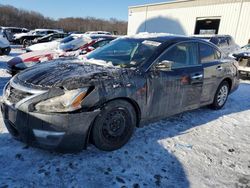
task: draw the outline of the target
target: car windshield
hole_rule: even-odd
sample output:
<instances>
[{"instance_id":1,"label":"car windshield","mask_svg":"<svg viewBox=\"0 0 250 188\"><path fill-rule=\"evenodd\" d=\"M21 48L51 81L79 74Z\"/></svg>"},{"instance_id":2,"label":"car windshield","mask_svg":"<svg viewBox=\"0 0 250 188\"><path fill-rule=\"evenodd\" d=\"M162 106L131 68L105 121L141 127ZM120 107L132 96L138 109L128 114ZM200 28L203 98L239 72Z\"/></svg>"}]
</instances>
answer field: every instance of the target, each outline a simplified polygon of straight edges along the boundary
<instances>
[{"instance_id":1,"label":"car windshield","mask_svg":"<svg viewBox=\"0 0 250 188\"><path fill-rule=\"evenodd\" d=\"M153 54L156 49L162 43L154 41L143 39L137 39L121 38L123 39L118 39L108 44L103 47L99 48L87 56L87 59L92 60L97 60L102 61L105 65L105 63L113 66L117 66L126 68L138 66L140 64L146 61ZM98 61L90 61L90 63L94 63Z\"/></svg>"},{"instance_id":2,"label":"car windshield","mask_svg":"<svg viewBox=\"0 0 250 188\"><path fill-rule=\"evenodd\" d=\"M74 40L76 38L72 36L69 36L65 38L60 42L63 43L67 43Z\"/></svg>"}]
</instances>

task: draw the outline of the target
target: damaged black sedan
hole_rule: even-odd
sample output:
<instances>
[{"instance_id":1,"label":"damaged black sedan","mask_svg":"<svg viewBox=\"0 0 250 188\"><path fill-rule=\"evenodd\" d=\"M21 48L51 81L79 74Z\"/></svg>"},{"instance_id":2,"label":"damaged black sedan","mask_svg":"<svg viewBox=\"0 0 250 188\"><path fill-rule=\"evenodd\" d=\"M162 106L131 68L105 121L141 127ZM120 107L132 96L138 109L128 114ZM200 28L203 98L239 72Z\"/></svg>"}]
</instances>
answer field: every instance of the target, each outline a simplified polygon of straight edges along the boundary
<instances>
[{"instance_id":1,"label":"damaged black sedan","mask_svg":"<svg viewBox=\"0 0 250 188\"><path fill-rule=\"evenodd\" d=\"M59 60L45 64L41 64L26 70L12 78L4 90L4 101L1 106L5 124L13 137L33 146L61 151L78 151L85 148L90 142L103 151L111 151L119 148L126 144L131 137L135 128L185 111L208 105L215 109L221 109L226 102L229 94L237 89L239 82L238 78L237 63L232 59L226 58L216 46L208 42L193 38L160 34L158 35L139 35L132 37L124 37L116 40L104 47L98 49L90 54L83 60Z\"/></svg>"}]
</instances>

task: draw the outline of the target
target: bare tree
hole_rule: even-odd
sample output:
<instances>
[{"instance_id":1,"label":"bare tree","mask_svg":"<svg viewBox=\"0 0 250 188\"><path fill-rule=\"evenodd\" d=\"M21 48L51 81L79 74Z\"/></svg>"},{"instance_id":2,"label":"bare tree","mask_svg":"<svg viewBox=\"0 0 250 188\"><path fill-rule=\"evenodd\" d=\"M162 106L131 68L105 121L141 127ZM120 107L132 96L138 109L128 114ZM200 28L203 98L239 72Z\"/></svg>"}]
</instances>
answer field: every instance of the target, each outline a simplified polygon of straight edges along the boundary
<instances>
[{"instance_id":1,"label":"bare tree","mask_svg":"<svg viewBox=\"0 0 250 188\"><path fill-rule=\"evenodd\" d=\"M0 5L0 26L25 27L29 29L42 28L53 28L62 29L67 32L72 31L84 32L88 31L103 30L111 32L115 32L118 34L127 34L127 22L118 20L114 18L112 18L109 20L102 19L98 19L93 17L79 18L81 17L73 18L75 17L64 18L56 20L46 17L41 14L34 11L29 11L13 7L13 6Z\"/></svg>"}]
</instances>

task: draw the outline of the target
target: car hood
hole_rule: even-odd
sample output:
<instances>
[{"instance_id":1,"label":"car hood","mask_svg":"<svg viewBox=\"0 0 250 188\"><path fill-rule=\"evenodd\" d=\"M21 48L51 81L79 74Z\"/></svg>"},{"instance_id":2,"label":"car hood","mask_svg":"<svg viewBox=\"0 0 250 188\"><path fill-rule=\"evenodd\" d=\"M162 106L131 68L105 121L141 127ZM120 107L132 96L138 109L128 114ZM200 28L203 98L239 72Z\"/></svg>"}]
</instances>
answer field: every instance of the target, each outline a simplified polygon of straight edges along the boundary
<instances>
[{"instance_id":1,"label":"car hood","mask_svg":"<svg viewBox=\"0 0 250 188\"><path fill-rule=\"evenodd\" d=\"M27 48L28 51L34 51L49 50L55 50L59 47L60 41L55 40L55 41L48 42L35 44L28 47Z\"/></svg>"},{"instance_id":2,"label":"car hood","mask_svg":"<svg viewBox=\"0 0 250 188\"><path fill-rule=\"evenodd\" d=\"M17 64L24 63L36 63L45 61L55 59L55 57L59 56L59 53L57 51L53 51L52 50L48 51L38 51L25 53L21 55L17 56L13 58L7 62L8 66L13 67L17 65Z\"/></svg>"},{"instance_id":3,"label":"car hood","mask_svg":"<svg viewBox=\"0 0 250 188\"><path fill-rule=\"evenodd\" d=\"M67 51L71 51L76 50L85 45L91 41L91 38L85 37L81 37L77 38L69 42L65 43L60 43L59 48L60 50Z\"/></svg>"},{"instance_id":4,"label":"car hood","mask_svg":"<svg viewBox=\"0 0 250 188\"><path fill-rule=\"evenodd\" d=\"M47 88L62 87L68 89L74 89L76 88L95 85L99 83L103 83L109 80L117 80L121 75L125 75L120 71L124 71L124 69L113 67L105 67L100 65L90 64L75 58L68 59L64 59L58 60L44 64L40 64L31 68L27 69L14 77L14 81L18 82L21 84L35 88L43 89Z\"/></svg>"}]
</instances>

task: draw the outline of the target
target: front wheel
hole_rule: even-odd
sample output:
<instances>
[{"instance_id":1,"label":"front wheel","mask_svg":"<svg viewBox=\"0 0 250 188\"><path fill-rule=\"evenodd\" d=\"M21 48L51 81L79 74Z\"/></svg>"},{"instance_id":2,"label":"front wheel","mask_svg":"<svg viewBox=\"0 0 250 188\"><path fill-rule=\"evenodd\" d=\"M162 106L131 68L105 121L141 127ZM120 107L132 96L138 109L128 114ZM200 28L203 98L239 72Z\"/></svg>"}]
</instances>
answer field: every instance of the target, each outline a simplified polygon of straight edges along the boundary
<instances>
[{"instance_id":1,"label":"front wheel","mask_svg":"<svg viewBox=\"0 0 250 188\"><path fill-rule=\"evenodd\" d=\"M120 148L128 142L132 135L136 124L136 113L133 106L128 102L124 100L115 100L106 104L103 108L101 112L97 117L94 122L91 134L92 142L98 149L106 151L112 151Z\"/></svg>"},{"instance_id":2,"label":"front wheel","mask_svg":"<svg viewBox=\"0 0 250 188\"><path fill-rule=\"evenodd\" d=\"M227 81L223 81L219 86L214 97L214 100L211 106L213 109L218 110L222 108L225 104L227 100L229 93L229 85Z\"/></svg>"}]
</instances>

